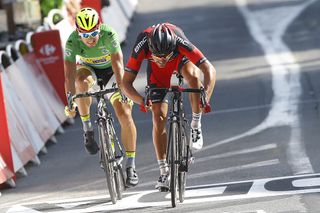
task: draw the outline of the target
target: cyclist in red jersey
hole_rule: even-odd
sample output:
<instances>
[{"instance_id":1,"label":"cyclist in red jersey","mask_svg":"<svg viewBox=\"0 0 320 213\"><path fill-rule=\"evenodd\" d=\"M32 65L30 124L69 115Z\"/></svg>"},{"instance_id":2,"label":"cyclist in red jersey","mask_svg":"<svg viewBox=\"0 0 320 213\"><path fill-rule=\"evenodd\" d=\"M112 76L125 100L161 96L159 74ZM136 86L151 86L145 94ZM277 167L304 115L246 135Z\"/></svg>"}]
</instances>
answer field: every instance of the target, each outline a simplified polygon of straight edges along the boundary
<instances>
[{"instance_id":1,"label":"cyclist in red jersey","mask_svg":"<svg viewBox=\"0 0 320 213\"><path fill-rule=\"evenodd\" d=\"M189 41L182 30L178 27L169 23L162 23L148 28L141 32L138 36L130 57L125 69L125 73L123 79L123 86L128 97L138 104L144 107L144 100L134 87L133 83L140 69L141 64L144 59L148 60L147 72L148 84L151 87L166 88L170 87L171 78L173 73L177 72L181 74L188 84L190 88L197 88L204 87L207 95L207 101L209 102L215 85L216 75L216 71L214 67L205 57L202 52ZM158 93L154 93L151 98L152 105L148 108L152 110L153 118L153 140L160 170L160 176L156 184L156 189L165 188L169 188L169 175L168 166L166 162L166 151L167 141L166 122L168 110L168 105L164 94ZM193 114L192 118L190 139L195 150L201 149L203 145L203 141L201 129L201 121L200 94L190 94L190 100ZM203 85L200 79L200 69L204 76L204 80Z\"/></svg>"}]
</instances>

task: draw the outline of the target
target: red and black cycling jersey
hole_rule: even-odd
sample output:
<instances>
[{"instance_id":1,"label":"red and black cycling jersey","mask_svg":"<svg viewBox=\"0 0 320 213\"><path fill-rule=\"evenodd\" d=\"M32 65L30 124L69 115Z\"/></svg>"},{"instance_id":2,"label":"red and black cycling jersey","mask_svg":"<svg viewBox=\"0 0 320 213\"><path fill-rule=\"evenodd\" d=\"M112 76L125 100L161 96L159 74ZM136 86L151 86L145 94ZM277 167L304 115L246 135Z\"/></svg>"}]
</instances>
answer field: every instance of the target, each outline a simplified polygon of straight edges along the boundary
<instances>
[{"instance_id":1,"label":"red and black cycling jersey","mask_svg":"<svg viewBox=\"0 0 320 213\"><path fill-rule=\"evenodd\" d=\"M151 52L149 49L148 40L148 36L155 26L149 27L140 33L138 36L130 57L128 62L125 68L125 71L130 72L136 75L139 71L143 60L146 59L148 60L148 66L147 70L148 78L148 85L154 85L158 87L170 87L170 80L173 72L180 72L183 65L190 61L197 66L198 66L207 60L199 49L192 44L186 37L183 31L178 27L169 23L165 23L169 28L173 30L177 37L177 43L176 48L173 52L173 56L171 58L167 63L164 68L160 68L153 60L151 56Z\"/></svg>"}]
</instances>

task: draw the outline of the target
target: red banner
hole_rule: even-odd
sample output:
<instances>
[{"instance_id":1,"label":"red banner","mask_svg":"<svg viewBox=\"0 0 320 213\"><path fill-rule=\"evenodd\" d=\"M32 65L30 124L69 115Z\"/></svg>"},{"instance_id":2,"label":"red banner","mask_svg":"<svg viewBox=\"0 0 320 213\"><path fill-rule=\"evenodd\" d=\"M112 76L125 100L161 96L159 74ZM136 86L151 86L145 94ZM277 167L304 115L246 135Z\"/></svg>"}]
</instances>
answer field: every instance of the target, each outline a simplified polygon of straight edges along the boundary
<instances>
[{"instance_id":1,"label":"red banner","mask_svg":"<svg viewBox=\"0 0 320 213\"><path fill-rule=\"evenodd\" d=\"M43 67L48 77L58 94L62 101L65 105L67 104L65 96L64 83L64 71L63 54L59 32L58 30L52 30L50 31L40 32L32 34L31 40L36 56L38 60Z\"/></svg>"},{"instance_id":2,"label":"red banner","mask_svg":"<svg viewBox=\"0 0 320 213\"><path fill-rule=\"evenodd\" d=\"M102 20L101 17L101 0L82 0L81 3L81 8L88 7L90 7L94 9L99 13L100 19L101 20Z\"/></svg>"},{"instance_id":3,"label":"red banner","mask_svg":"<svg viewBox=\"0 0 320 213\"><path fill-rule=\"evenodd\" d=\"M0 70L0 117L0 127L1 125L0 132L0 139L1 143L0 148L0 155L2 156L5 163L8 166L9 170L14 171L12 156L11 150L11 146L9 132L7 120L7 116L5 107L4 98L3 88L2 81L1 73L2 71ZM1 171L1 167L0 169Z\"/></svg>"}]
</instances>

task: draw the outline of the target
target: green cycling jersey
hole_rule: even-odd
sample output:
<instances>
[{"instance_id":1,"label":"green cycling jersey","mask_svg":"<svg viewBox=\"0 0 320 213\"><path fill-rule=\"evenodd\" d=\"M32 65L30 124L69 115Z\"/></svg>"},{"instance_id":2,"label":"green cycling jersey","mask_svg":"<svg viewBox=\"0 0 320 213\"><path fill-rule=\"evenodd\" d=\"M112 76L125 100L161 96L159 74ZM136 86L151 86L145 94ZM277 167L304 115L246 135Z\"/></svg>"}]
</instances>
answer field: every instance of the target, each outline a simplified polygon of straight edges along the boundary
<instances>
[{"instance_id":1,"label":"green cycling jersey","mask_svg":"<svg viewBox=\"0 0 320 213\"><path fill-rule=\"evenodd\" d=\"M100 29L100 35L99 40L95 46L91 48L87 47L81 40L77 32L77 31L72 32L67 41L65 47L64 60L70 61L72 62L76 62L76 56L79 56L80 60L80 63L88 65L98 69L103 69L111 67L111 54L116 53L121 49L119 40L117 34L113 28L105 24L101 24Z\"/></svg>"}]
</instances>

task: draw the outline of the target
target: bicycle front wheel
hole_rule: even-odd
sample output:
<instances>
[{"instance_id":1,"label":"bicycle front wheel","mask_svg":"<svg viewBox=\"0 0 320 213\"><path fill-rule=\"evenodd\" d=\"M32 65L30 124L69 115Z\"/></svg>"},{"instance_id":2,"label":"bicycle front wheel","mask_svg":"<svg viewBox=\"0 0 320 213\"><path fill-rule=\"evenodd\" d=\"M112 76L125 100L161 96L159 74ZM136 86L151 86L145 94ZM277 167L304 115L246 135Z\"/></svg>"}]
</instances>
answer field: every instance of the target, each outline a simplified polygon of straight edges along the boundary
<instances>
[{"instance_id":1,"label":"bicycle front wheel","mask_svg":"<svg viewBox=\"0 0 320 213\"><path fill-rule=\"evenodd\" d=\"M181 138L180 142L181 142L179 145L181 154L178 156L182 157L178 175L178 185L179 197L179 201L182 203L184 200L186 184L186 172L188 165L188 152L187 150L188 138L187 138L185 126L184 125L181 129Z\"/></svg>"},{"instance_id":2,"label":"bicycle front wheel","mask_svg":"<svg viewBox=\"0 0 320 213\"><path fill-rule=\"evenodd\" d=\"M110 141L112 141L113 152L115 157L116 162L115 165L115 171L114 175L116 188L117 195L117 199L120 200L122 199L122 194L125 189L125 183L124 176L122 168L122 165L119 159L122 157L120 156L116 156L116 152L115 151L117 144L118 141L117 140L116 133L114 128L113 123L110 119L109 121L108 126L109 133L108 131Z\"/></svg>"},{"instance_id":3,"label":"bicycle front wheel","mask_svg":"<svg viewBox=\"0 0 320 213\"><path fill-rule=\"evenodd\" d=\"M111 143L108 133L108 130L105 121L100 121L99 124L99 134L100 144L101 158L101 162L105 172L106 177L107 185L112 203L115 204L117 201L116 179L114 166L115 162L114 154Z\"/></svg>"},{"instance_id":4,"label":"bicycle front wheel","mask_svg":"<svg viewBox=\"0 0 320 213\"><path fill-rule=\"evenodd\" d=\"M176 122L172 122L171 125L170 132L171 132L169 141L170 149L171 147L170 154L170 185L171 199L172 207L176 207L177 195L177 188L178 170L178 158L179 150L177 144L178 146L179 134L179 130L178 125Z\"/></svg>"},{"instance_id":5,"label":"bicycle front wheel","mask_svg":"<svg viewBox=\"0 0 320 213\"><path fill-rule=\"evenodd\" d=\"M122 194L125 189L125 183L124 174L122 168L122 167L119 163L117 166L117 172L115 174L115 178L117 187L116 188L117 192L117 196L118 200L121 200L122 198Z\"/></svg>"}]
</instances>

